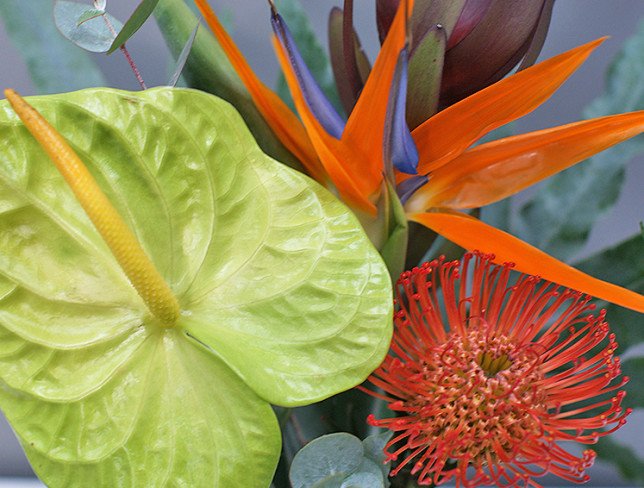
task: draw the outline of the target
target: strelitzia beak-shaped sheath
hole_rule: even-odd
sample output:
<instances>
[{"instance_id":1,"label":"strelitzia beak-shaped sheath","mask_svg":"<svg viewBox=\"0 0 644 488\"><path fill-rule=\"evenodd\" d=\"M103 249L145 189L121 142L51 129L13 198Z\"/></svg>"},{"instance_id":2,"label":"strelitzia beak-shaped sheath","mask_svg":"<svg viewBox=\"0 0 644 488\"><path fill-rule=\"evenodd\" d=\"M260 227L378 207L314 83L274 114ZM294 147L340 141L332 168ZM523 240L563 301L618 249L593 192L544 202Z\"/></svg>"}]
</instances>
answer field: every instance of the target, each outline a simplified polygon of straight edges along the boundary
<instances>
[{"instance_id":1,"label":"strelitzia beak-shaped sheath","mask_svg":"<svg viewBox=\"0 0 644 488\"><path fill-rule=\"evenodd\" d=\"M396 122L395 118L404 119L404 103L391 102L391 93L396 101L400 96L399 88L393 88L398 70L398 87L403 86L406 77L402 71L404 61L399 65L399 58L405 47L407 39L407 19L413 7L413 1L401 2L391 28L362 92L349 118L339 139L326 129L330 115L318 112L325 105L316 100L310 100L311 95L320 91L307 84L313 79L306 75L306 67L300 63L301 59L284 23L277 13L273 12L274 41L278 57L301 118L324 167L344 200L354 207L374 215L376 211L374 204L382 185L385 162L385 151L392 159L392 163L408 165L404 168L412 171L415 149L411 140L405 135L406 125ZM383 145L387 139L386 126L392 141L386 150ZM408 166L411 154L412 167Z\"/></svg>"}]
</instances>

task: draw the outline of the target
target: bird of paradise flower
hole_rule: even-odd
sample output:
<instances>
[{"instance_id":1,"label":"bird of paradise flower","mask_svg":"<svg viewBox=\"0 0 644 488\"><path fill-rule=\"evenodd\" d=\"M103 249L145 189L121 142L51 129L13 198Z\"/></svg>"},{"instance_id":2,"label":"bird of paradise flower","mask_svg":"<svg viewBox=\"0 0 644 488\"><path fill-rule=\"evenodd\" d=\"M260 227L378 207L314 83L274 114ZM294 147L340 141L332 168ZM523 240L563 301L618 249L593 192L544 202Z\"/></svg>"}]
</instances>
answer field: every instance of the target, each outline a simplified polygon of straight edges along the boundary
<instances>
[{"instance_id":1,"label":"bird of paradise flower","mask_svg":"<svg viewBox=\"0 0 644 488\"><path fill-rule=\"evenodd\" d=\"M360 216L376 216L378 201L386 187L386 180L394 181L408 220L422 224L465 249L495 253L497 263L514 262L517 269L638 311L644 311L644 296L589 276L509 234L468 215L464 210L488 205L512 195L605 149L644 131L644 111L597 118L471 146L486 134L529 113L550 97L604 39L599 39L566 52L506 78L437 113L410 133L405 122L407 25L414 1L400 2L396 15L360 96L345 123L322 93L301 57L285 23L272 4L273 43L300 118L270 89L257 77L205 0L194 0L250 94L258 109L279 139L299 160L312 177L338 194Z\"/></svg>"}]
</instances>

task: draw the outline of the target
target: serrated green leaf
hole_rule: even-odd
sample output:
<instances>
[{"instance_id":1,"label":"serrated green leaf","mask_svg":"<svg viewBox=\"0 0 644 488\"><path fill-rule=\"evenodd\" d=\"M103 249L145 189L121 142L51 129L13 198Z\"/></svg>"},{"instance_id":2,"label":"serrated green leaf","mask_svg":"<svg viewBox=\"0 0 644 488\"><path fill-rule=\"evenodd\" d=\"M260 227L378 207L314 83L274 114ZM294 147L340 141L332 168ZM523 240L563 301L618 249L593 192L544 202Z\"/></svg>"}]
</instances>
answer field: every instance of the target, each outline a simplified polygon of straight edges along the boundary
<instances>
[{"instance_id":1,"label":"serrated green leaf","mask_svg":"<svg viewBox=\"0 0 644 488\"><path fill-rule=\"evenodd\" d=\"M110 54L124 44L142 27L145 22L152 14L159 1L160 0L142 0L136 8L134 12L119 31L117 36L113 40L106 54Z\"/></svg>"},{"instance_id":2,"label":"serrated green leaf","mask_svg":"<svg viewBox=\"0 0 644 488\"><path fill-rule=\"evenodd\" d=\"M289 477L294 488L306 488L322 482L329 483L341 482L357 470L364 460L362 442L355 436L345 433L335 433L320 437L312 441L299 451L293 460Z\"/></svg>"},{"instance_id":3,"label":"serrated green leaf","mask_svg":"<svg viewBox=\"0 0 644 488\"><path fill-rule=\"evenodd\" d=\"M642 373L644 370L644 357L630 357L622 362L622 373L630 378L624 389L626 390L627 394L623 402L624 406L632 408L644 408L644 376Z\"/></svg>"},{"instance_id":4,"label":"serrated green leaf","mask_svg":"<svg viewBox=\"0 0 644 488\"><path fill-rule=\"evenodd\" d=\"M625 165L636 155L644 152L644 135L640 135L607 150L549 179L521 209L515 232L533 245L564 260L570 257L583 246L598 216L613 207L617 199L623 180ZM641 81L644 76L644 21L637 34L627 41L622 50L611 66L608 76L606 93L591 104L584 114L587 118L644 109L644 86Z\"/></svg>"},{"instance_id":5,"label":"serrated green leaf","mask_svg":"<svg viewBox=\"0 0 644 488\"><path fill-rule=\"evenodd\" d=\"M644 293L644 239L640 233L616 246L601 252L575 265L577 268L600 279L611 281L616 284L639 293ZM607 310L606 319L617 336L617 340L620 345L621 352L644 341L644 316L634 311L604 302L598 302L599 306Z\"/></svg>"},{"instance_id":6,"label":"serrated green leaf","mask_svg":"<svg viewBox=\"0 0 644 488\"><path fill-rule=\"evenodd\" d=\"M250 95L234 70L223 51L211 33L205 28L200 28L183 71L183 76L189 86L218 96L230 102L239 111L264 152L282 162L296 169L302 169L301 164L278 140L255 106ZM154 12L160 29L171 52L177 59L185 45L198 19L190 7L181 0L161 0Z\"/></svg>"},{"instance_id":7,"label":"serrated green leaf","mask_svg":"<svg viewBox=\"0 0 644 488\"><path fill-rule=\"evenodd\" d=\"M300 404L329 396L361 382L383 358L391 335L391 290L387 270L351 212L315 182L261 154L241 118L227 103L201 92L161 88L135 94L102 88L30 100L67 138L130 227L179 300L182 316L171 330L158 327L59 174L4 101L0 105L0 402L36 471L49 486L129 485L134 486L181 485L268 486L280 452L279 430L268 401L283 405Z\"/></svg>"},{"instance_id":8,"label":"serrated green leaf","mask_svg":"<svg viewBox=\"0 0 644 488\"><path fill-rule=\"evenodd\" d=\"M603 460L610 462L616 465L623 476L627 479L639 482L644 484L644 461L630 448L617 443L608 436L599 439L598 443L593 446L593 450L597 452L598 456Z\"/></svg>"},{"instance_id":9,"label":"serrated green leaf","mask_svg":"<svg viewBox=\"0 0 644 488\"><path fill-rule=\"evenodd\" d=\"M319 42L306 12L299 0L277 0L275 3L281 15L285 20L309 70L326 96L340 114L343 110L339 99L329 59L324 49ZM294 105L290 92L283 74L280 72L277 83L277 94L294 110Z\"/></svg>"},{"instance_id":10,"label":"serrated green leaf","mask_svg":"<svg viewBox=\"0 0 644 488\"><path fill-rule=\"evenodd\" d=\"M88 5L71 1L60 0L56 0L54 7L54 18L55 24L62 35L78 46L90 52L106 52L110 47L114 39L114 34L107 24L105 18L109 21L113 29L117 32L122 28L122 24L115 18L107 13L103 16L93 18L80 23L78 19L84 19L89 11L95 10Z\"/></svg>"},{"instance_id":11,"label":"serrated green leaf","mask_svg":"<svg viewBox=\"0 0 644 488\"><path fill-rule=\"evenodd\" d=\"M1 0L0 5L0 17L9 36L25 60L30 76L38 93L44 94L104 85L105 81L100 71L84 51L80 50L61 37L52 21L53 7L51 0Z\"/></svg>"}]
</instances>

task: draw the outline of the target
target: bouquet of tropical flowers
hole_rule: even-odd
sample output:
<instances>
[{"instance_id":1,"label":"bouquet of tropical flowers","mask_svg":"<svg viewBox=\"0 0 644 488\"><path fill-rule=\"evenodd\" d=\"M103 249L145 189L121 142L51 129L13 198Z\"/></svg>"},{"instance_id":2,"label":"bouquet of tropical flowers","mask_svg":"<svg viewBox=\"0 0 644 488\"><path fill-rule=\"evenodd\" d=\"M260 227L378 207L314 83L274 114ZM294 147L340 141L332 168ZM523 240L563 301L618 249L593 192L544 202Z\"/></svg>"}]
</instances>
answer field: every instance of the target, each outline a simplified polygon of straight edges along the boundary
<instances>
[{"instance_id":1,"label":"bouquet of tropical flowers","mask_svg":"<svg viewBox=\"0 0 644 488\"><path fill-rule=\"evenodd\" d=\"M643 481L644 465L636 452L606 436L625 425L634 408L643 407L640 345L644 328L644 233L634 225L627 239L573 263L599 216L616 203L627 162L644 149L644 29L628 40L610 68L607 92L590 105L582 121L515 135L514 122L542 105L606 39L599 38L537 62L553 14L554 0L375 0L378 51L370 58L360 42L352 0L332 8L328 16L328 56L319 43L304 0L267 1L264 9L281 75L274 89L261 80L229 32L246 28L242 20L233 24L216 0L139 0L122 24L105 0L2 1L0 17L25 56L38 96L26 97L6 86L0 114L0 404L37 476L48 486L147 486L294 487L541 486L543 475L584 483L598 454L632 480ZM175 59L169 83L149 90L128 43L144 25L155 21ZM141 90L131 92L108 86L89 52L121 52ZM514 196L538 183L539 191Z\"/></svg>"}]
</instances>

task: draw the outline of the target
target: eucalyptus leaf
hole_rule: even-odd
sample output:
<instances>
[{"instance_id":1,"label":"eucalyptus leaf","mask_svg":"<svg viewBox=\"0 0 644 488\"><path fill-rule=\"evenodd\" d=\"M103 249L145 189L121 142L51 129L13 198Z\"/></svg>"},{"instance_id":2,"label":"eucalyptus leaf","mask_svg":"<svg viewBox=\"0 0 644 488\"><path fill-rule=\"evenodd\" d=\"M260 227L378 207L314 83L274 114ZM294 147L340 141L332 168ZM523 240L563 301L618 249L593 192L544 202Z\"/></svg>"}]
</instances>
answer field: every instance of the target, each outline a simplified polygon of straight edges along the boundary
<instances>
[{"instance_id":1,"label":"eucalyptus leaf","mask_svg":"<svg viewBox=\"0 0 644 488\"><path fill-rule=\"evenodd\" d=\"M110 54L124 44L142 27L145 22L152 14L159 1L160 0L142 0L136 8L134 12L119 31L117 36L113 40L106 54Z\"/></svg>"},{"instance_id":2,"label":"eucalyptus leaf","mask_svg":"<svg viewBox=\"0 0 644 488\"><path fill-rule=\"evenodd\" d=\"M0 104L0 403L37 473L50 486L93 486L99 479L104 486L183 486L268 486L280 453L279 427L269 404L298 405L322 399L362 382L386 354L391 334L391 289L388 272L352 213L319 184L261 154L240 116L224 101L197 91L162 88L134 93L101 88L29 100L69 141L133 232L178 299L182 313L174 328L162 328L153 318L52 163L4 101Z\"/></svg>"},{"instance_id":3,"label":"eucalyptus leaf","mask_svg":"<svg viewBox=\"0 0 644 488\"><path fill-rule=\"evenodd\" d=\"M361 471L353 474L344 480L345 481L341 484L341 488L380 488L384 487L382 476L376 466L376 471ZM365 461L369 463L373 465L371 461Z\"/></svg>"},{"instance_id":4,"label":"eucalyptus leaf","mask_svg":"<svg viewBox=\"0 0 644 488\"><path fill-rule=\"evenodd\" d=\"M108 21L116 33L122 28L122 23L108 13L82 22L79 21L87 18L88 12L94 12L95 9L86 4L63 0L56 0L54 7L54 23L62 35L78 46L88 51L101 53L108 51L113 42L115 35L109 27Z\"/></svg>"},{"instance_id":5,"label":"eucalyptus leaf","mask_svg":"<svg viewBox=\"0 0 644 488\"><path fill-rule=\"evenodd\" d=\"M607 150L549 179L520 210L516 234L543 250L564 260L574 255L584 244L598 216L612 208L618 197L623 180L625 165L636 155L644 152L644 135L640 135ZM606 93L591 104L584 114L587 118L644 109L644 85L641 81L644 76L644 22L642 22L636 35L627 41L608 72Z\"/></svg>"},{"instance_id":6,"label":"eucalyptus leaf","mask_svg":"<svg viewBox=\"0 0 644 488\"><path fill-rule=\"evenodd\" d=\"M0 5L0 17L10 38L25 60L32 81L38 93L43 94L60 92L104 85L105 81L101 72L87 54L72 45L60 35L52 21L53 7L51 0L1 0Z\"/></svg>"},{"instance_id":7,"label":"eucalyptus leaf","mask_svg":"<svg viewBox=\"0 0 644 488\"><path fill-rule=\"evenodd\" d=\"M290 472L290 478L293 488L308 488L318 483L341 482L357 470L363 462L364 454L362 443L357 437L346 433L335 433L320 437L312 441L299 451L293 460Z\"/></svg>"},{"instance_id":8,"label":"eucalyptus leaf","mask_svg":"<svg viewBox=\"0 0 644 488\"><path fill-rule=\"evenodd\" d=\"M340 114L343 109L337 92L329 58L317 38L312 25L300 0L277 0L275 3L281 15L287 24L308 68L326 96ZM284 76L280 71L277 84L277 94L294 110L294 104Z\"/></svg>"},{"instance_id":9,"label":"eucalyptus leaf","mask_svg":"<svg viewBox=\"0 0 644 488\"><path fill-rule=\"evenodd\" d=\"M388 487L390 484L388 475L392 464L388 461L384 451L386 444L390 441L393 436L393 431L385 431L378 434L372 435L363 440L364 454L366 458L371 460L378 465L382 473L384 481L384 486Z\"/></svg>"},{"instance_id":10,"label":"eucalyptus leaf","mask_svg":"<svg viewBox=\"0 0 644 488\"><path fill-rule=\"evenodd\" d=\"M87 21L97 17L101 16L106 12L103 10L93 9L89 9L84 12L77 20L77 26L79 26L83 23Z\"/></svg>"}]
</instances>

